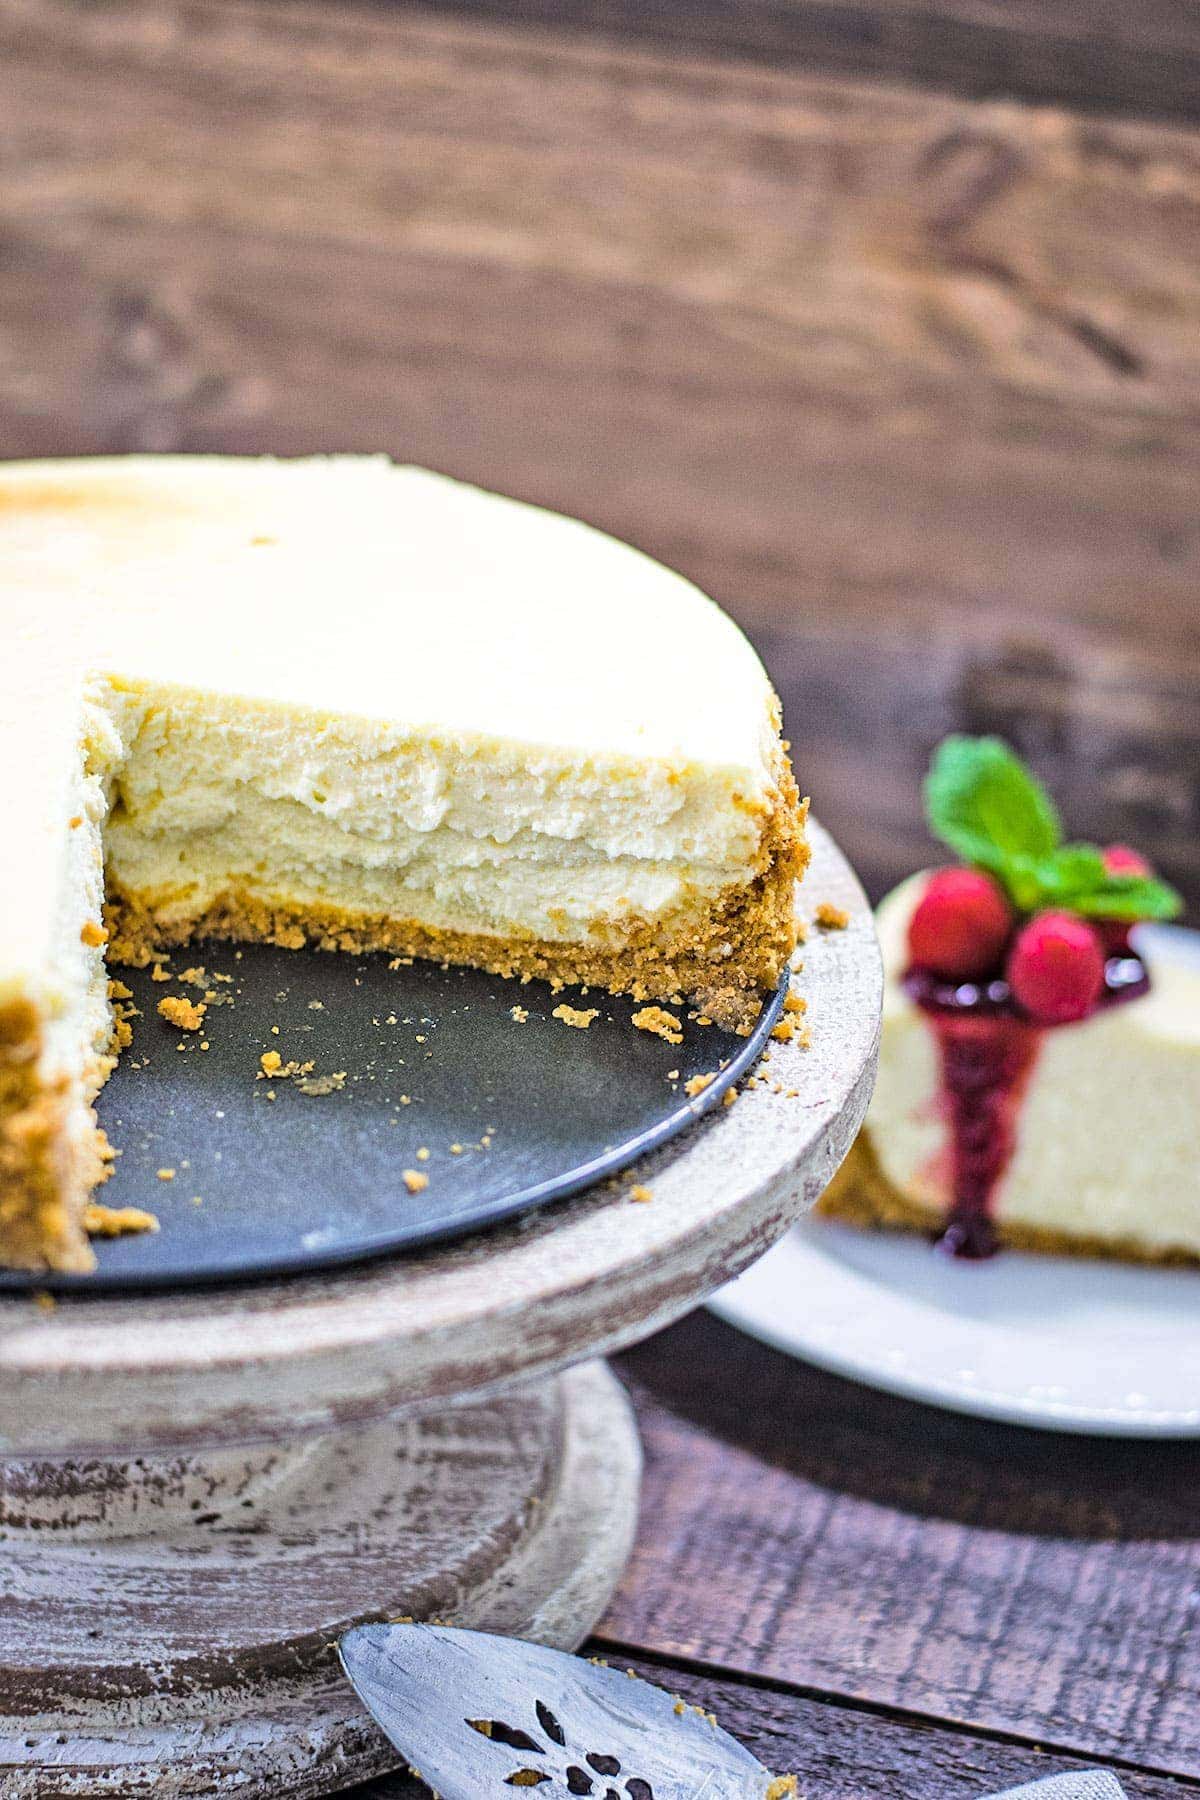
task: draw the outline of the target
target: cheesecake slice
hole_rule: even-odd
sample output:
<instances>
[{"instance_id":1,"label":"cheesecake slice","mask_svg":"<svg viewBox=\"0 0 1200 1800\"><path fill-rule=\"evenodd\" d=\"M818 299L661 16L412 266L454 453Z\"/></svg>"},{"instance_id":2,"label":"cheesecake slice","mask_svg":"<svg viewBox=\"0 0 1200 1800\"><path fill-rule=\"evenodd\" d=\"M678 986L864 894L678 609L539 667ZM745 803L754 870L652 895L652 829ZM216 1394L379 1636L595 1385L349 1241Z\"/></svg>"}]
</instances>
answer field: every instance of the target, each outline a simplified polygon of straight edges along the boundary
<instances>
[{"instance_id":1,"label":"cheesecake slice","mask_svg":"<svg viewBox=\"0 0 1200 1800\"><path fill-rule=\"evenodd\" d=\"M757 656L731 620L686 580L586 525L379 458L272 460L168 457L0 466L0 753L7 773L0 811L7 851L0 866L0 1263L83 1271L92 1264L82 1215L106 1156L91 1104L116 1051L106 969L203 936L424 956L657 999L687 999L727 1026L747 1026L794 945L793 885L804 864L803 814L780 733L779 705Z\"/></svg>"},{"instance_id":2,"label":"cheesecake slice","mask_svg":"<svg viewBox=\"0 0 1200 1800\"><path fill-rule=\"evenodd\" d=\"M820 1205L821 1212L860 1225L923 1231L970 1256L997 1245L1152 1261L1200 1261L1200 975L1172 962L1144 965L1132 952L1109 958L1104 996L1088 1016L1077 1022L1041 1025L1019 1014L1000 992L989 998L981 982L931 983L912 970L908 929L930 878L926 873L906 881L880 904L876 917L886 973L879 1076L861 1136Z\"/></svg>"}]
</instances>

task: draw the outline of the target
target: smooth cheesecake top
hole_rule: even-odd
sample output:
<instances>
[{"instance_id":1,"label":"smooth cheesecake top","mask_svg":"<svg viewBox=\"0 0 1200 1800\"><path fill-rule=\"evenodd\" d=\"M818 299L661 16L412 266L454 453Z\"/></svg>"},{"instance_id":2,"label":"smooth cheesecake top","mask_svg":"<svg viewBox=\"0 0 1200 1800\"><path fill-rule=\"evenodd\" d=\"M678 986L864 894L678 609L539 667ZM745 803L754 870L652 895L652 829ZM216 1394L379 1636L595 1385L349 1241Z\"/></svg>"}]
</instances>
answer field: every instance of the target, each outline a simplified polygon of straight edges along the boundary
<instances>
[{"instance_id":1,"label":"smooth cheesecake top","mask_svg":"<svg viewBox=\"0 0 1200 1800\"><path fill-rule=\"evenodd\" d=\"M165 457L0 465L0 551L5 630L42 643L38 655L94 668L384 720L571 747L607 756L659 757L760 768L767 681L760 662L736 626L691 583L631 547L577 521L381 458L261 459ZM5 658L7 694L30 708L28 657Z\"/></svg>"},{"instance_id":2,"label":"smooth cheesecake top","mask_svg":"<svg viewBox=\"0 0 1200 1800\"><path fill-rule=\"evenodd\" d=\"M702 803L754 813L773 794L777 726L771 688L757 656L733 622L686 579L586 525L379 457L298 460L166 457L13 464L0 467L0 750L10 777L0 811L15 875L0 882L0 965L37 951L31 922L46 916L58 872L72 759L78 759L80 699L85 679L97 675L135 691L215 694L283 709L294 718L300 744L329 718L350 718L437 742L521 748L620 787L635 801L640 772L652 766L664 780L695 784Z\"/></svg>"}]
</instances>

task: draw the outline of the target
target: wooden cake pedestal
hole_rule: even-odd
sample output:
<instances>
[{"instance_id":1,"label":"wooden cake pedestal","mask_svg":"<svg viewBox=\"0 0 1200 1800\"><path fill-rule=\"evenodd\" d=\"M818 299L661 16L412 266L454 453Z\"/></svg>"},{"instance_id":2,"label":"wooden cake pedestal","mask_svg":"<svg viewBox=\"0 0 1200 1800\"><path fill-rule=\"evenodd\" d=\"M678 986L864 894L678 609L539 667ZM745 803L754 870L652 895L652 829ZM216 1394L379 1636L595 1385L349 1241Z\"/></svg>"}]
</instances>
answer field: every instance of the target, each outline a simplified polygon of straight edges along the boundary
<instances>
[{"instance_id":1,"label":"wooden cake pedestal","mask_svg":"<svg viewBox=\"0 0 1200 1800\"><path fill-rule=\"evenodd\" d=\"M882 976L866 901L835 846L814 826L815 858L803 895L849 908L850 929L812 935L796 985L807 1000L813 1047L773 1042L765 1080L617 1182L498 1230L408 1257L317 1277L208 1291L67 1299L45 1312L25 1297L0 1301L0 1790L8 1800L228 1794L307 1800L387 1769L397 1760L340 1675L331 1645L344 1628L367 1617L436 1617L575 1647L599 1619L624 1565L636 1522L640 1446L626 1400L599 1357L669 1324L768 1248L818 1196L847 1149L868 1103L877 1049ZM635 1181L653 1190L650 1204L630 1203Z\"/></svg>"}]
</instances>

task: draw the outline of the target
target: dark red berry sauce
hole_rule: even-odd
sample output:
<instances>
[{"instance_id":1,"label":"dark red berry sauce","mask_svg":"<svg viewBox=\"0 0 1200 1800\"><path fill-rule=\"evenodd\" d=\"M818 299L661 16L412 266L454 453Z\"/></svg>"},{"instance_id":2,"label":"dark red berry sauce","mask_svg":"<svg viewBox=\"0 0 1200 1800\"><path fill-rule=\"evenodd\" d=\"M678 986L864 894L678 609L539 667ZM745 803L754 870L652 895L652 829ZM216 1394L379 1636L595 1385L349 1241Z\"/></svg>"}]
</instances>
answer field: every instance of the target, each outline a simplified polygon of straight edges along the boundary
<instances>
[{"instance_id":1,"label":"dark red berry sauce","mask_svg":"<svg viewBox=\"0 0 1200 1800\"><path fill-rule=\"evenodd\" d=\"M904 976L904 991L929 1017L940 1048L943 1106L949 1124L953 1202L938 1248L957 1257L980 1259L993 1255L998 1243L991 1217L992 1198L1014 1151L1021 1101L1038 1054L1044 1029L1020 1014L1003 977L984 982L952 982L915 967ZM1131 949L1107 958L1101 1008L1147 993L1150 981L1144 963Z\"/></svg>"}]
</instances>

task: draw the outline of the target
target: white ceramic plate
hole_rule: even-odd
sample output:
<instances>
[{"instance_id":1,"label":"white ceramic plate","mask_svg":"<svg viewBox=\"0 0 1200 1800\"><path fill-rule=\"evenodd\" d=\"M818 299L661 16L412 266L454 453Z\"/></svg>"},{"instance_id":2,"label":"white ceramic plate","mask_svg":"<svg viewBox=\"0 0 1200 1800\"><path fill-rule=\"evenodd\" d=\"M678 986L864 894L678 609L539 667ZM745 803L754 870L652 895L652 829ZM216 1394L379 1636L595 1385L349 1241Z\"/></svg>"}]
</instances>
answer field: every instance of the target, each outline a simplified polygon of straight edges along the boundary
<instances>
[{"instance_id":1,"label":"white ceramic plate","mask_svg":"<svg viewBox=\"0 0 1200 1800\"><path fill-rule=\"evenodd\" d=\"M867 1233L810 1218L711 1302L719 1316L773 1346L844 1376L927 1403L1019 1424L1084 1433L1155 1437L1200 1437L1200 1271L1155 1268L1004 1252L984 1264L942 1258L921 1238ZM1157 962L1168 956L1200 963L1200 934L1155 927L1146 945Z\"/></svg>"}]
</instances>

